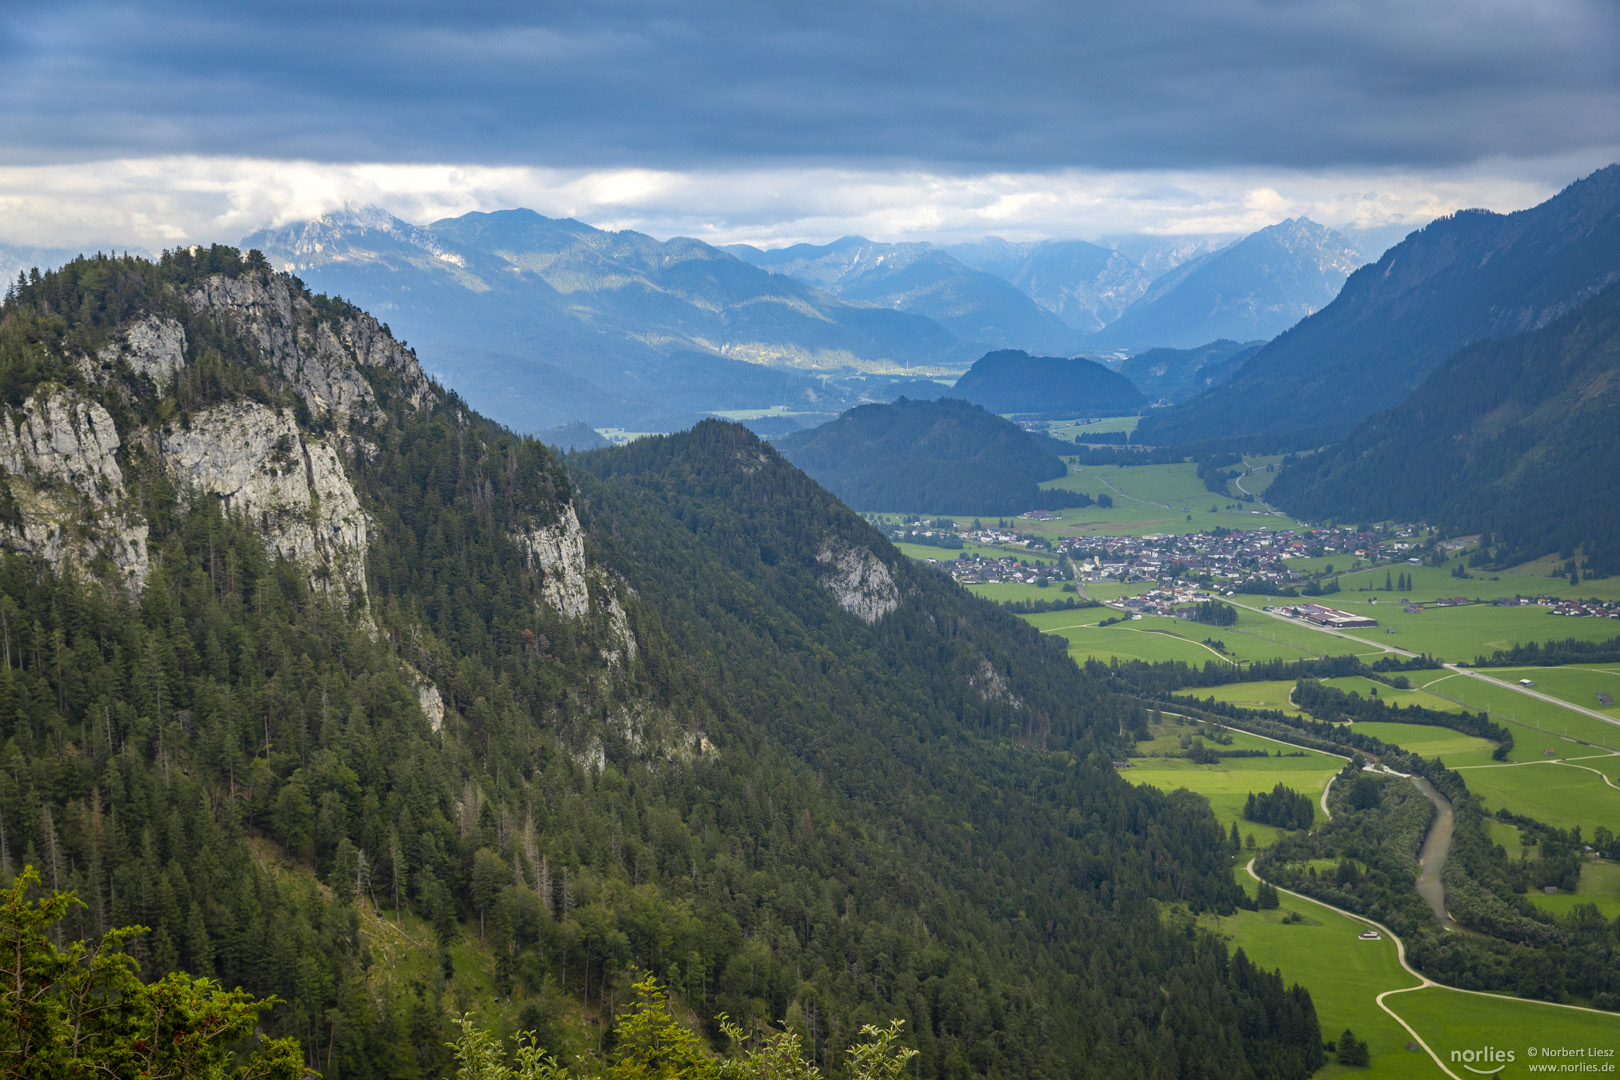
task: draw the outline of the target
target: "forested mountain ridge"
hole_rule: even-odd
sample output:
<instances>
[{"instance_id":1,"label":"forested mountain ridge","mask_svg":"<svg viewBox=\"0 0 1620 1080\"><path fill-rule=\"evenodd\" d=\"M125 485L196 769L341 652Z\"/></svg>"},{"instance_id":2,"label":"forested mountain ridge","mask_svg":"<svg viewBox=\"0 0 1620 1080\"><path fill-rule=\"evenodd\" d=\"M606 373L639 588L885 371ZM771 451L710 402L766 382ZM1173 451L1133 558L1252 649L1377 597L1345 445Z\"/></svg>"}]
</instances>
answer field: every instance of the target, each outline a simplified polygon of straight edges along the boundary
<instances>
[{"instance_id":1,"label":"forested mountain ridge","mask_svg":"<svg viewBox=\"0 0 1620 1080\"><path fill-rule=\"evenodd\" d=\"M1261 434L1274 443L1305 447L1344 437L1362 418L1399 404L1443 361L1471 340L1511 336L1540 327L1620 279L1620 165L1612 165L1574 183L1541 205L1504 215L1481 210L1462 211L1429 224L1351 275L1333 302L1269 343L1228 381L1179 407L1145 418L1139 429L1142 440L1162 444Z\"/></svg>"},{"instance_id":2,"label":"forested mountain ridge","mask_svg":"<svg viewBox=\"0 0 1620 1080\"><path fill-rule=\"evenodd\" d=\"M1481 561L1506 567L1556 551L1571 559L1579 549L1585 567L1602 575L1620 573L1620 441L1614 436L1620 421L1620 284L1544 327L1524 335L1469 345L1432 373L1404 404L1366 420L1340 444L1283 468L1266 496L1293 513L1317 519L1427 521L1454 535L1486 534Z\"/></svg>"},{"instance_id":3,"label":"forested mountain ridge","mask_svg":"<svg viewBox=\"0 0 1620 1080\"><path fill-rule=\"evenodd\" d=\"M7 410L0 599L0 872L28 863L83 898L71 934L138 922L154 928L134 946L149 976L177 967L282 998L264 1027L302 1039L308 1065L331 1077L446 1077L449 1013L471 1008L502 1030L521 1022L591 1076L634 966L662 978L695 1015L789 1023L828 1072L859 1023L903 1016L921 1075L1306 1077L1322 1059L1311 1002L1162 908L1229 909L1237 900L1228 844L1204 802L1126 785L1107 765L1145 715L1028 626L915 564L744 429L722 424L578 457L577 488L546 449L482 418L423 377L415 358L366 315L270 272L261 257L218 248L144 260L86 259L16 286L0 311L0 390ZM379 915L419 928L430 963L378 962L400 944Z\"/></svg>"},{"instance_id":4,"label":"forested mountain ridge","mask_svg":"<svg viewBox=\"0 0 1620 1080\"><path fill-rule=\"evenodd\" d=\"M979 406L953 398L914 402L903 397L893 403L862 405L817 428L790 434L777 444L782 454L850 506L860 510L896 510L981 516L1015 515L1030 510L1089 504L1088 497L1073 492L1040 490L1039 482L1065 476L1067 469L1051 439L1034 435Z\"/></svg>"},{"instance_id":5,"label":"forested mountain ridge","mask_svg":"<svg viewBox=\"0 0 1620 1080\"><path fill-rule=\"evenodd\" d=\"M1141 391L1125 376L1085 357L1032 356L1020 350L998 350L981 356L954 384L953 395L973 402L997 413L1077 416L1107 416L1135 411L1147 402Z\"/></svg>"}]
</instances>

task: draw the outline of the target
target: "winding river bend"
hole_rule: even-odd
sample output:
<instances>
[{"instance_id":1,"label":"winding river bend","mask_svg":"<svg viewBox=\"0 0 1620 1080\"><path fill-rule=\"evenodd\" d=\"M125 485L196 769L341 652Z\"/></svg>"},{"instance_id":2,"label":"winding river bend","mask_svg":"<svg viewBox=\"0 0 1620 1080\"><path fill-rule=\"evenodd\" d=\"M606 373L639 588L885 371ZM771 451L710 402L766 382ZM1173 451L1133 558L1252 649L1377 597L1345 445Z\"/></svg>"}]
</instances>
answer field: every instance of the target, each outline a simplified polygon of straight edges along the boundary
<instances>
[{"instance_id":1,"label":"winding river bend","mask_svg":"<svg viewBox=\"0 0 1620 1080\"><path fill-rule=\"evenodd\" d=\"M1442 926L1450 931L1460 929L1447 912L1444 898L1443 871L1453 836L1454 816L1452 804L1423 777L1409 776L1409 780L1436 806L1437 814L1425 838L1419 854L1421 873L1416 884L1417 891L1431 908Z\"/></svg>"}]
</instances>

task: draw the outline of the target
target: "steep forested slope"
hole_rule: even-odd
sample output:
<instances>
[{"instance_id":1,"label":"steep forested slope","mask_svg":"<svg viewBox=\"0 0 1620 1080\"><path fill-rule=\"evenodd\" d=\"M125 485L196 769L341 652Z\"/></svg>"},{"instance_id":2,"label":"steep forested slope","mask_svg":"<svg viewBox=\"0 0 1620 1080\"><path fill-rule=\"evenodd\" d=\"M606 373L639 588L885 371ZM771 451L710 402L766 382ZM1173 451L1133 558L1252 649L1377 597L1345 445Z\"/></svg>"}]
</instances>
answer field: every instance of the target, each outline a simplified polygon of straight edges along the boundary
<instances>
[{"instance_id":1,"label":"steep forested slope","mask_svg":"<svg viewBox=\"0 0 1620 1080\"><path fill-rule=\"evenodd\" d=\"M1334 302L1269 343L1227 382L1180 407L1145 418L1138 431L1143 441L1164 444L1262 433L1273 443L1311 446L1346 435L1361 419L1399 404L1446 358L1472 340L1512 336L1540 327L1620 279L1620 166L1610 166L1574 183L1544 204L1503 216L1483 210L1463 211L1430 224L1350 276Z\"/></svg>"},{"instance_id":2,"label":"steep forested slope","mask_svg":"<svg viewBox=\"0 0 1620 1080\"><path fill-rule=\"evenodd\" d=\"M219 248L161 260L84 259L15 289L0 312L0 488L0 874L27 863L85 900L70 933L135 922L154 928L135 946L149 975L178 967L282 998L265 1027L301 1038L309 1066L330 1077L444 1077L452 1011L533 1027L589 1076L635 968L664 979L694 1016L790 1023L829 1072L859 1023L903 1016L923 1075L1305 1077L1322 1059L1309 996L1259 972L1165 908L1227 909L1237 900L1227 843L1203 802L1125 785L1106 764L1142 714L1032 629L903 558L855 516L743 429L723 424L582 457L578 491L544 447L486 421L424 378L415 360L366 315L269 272L260 257Z\"/></svg>"},{"instance_id":3,"label":"steep forested slope","mask_svg":"<svg viewBox=\"0 0 1620 1080\"><path fill-rule=\"evenodd\" d=\"M1032 509L1084 505L1090 500L1078 493L1039 490L1038 482L1064 476L1067 470L1053 443L975 405L956 399L913 401L903 398L889 404L860 406L817 428L790 434L778 444L784 455L849 505L862 510L897 510L969 515L1018 514Z\"/></svg>"},{"instance_id":4,"label":"steep forested slope","mask_svg":"<svg viewBox=\"0 0 1620 1080\"><path fill-rule=\"evenodd\" d=\"M1585 565L1600 573L1620 572L1620 288L1616 286L1540 330L1505 340L1480 342L1463 349L1433 373L1405 404L1364 421L1344 442L1283 469L1266 496L1295 514L1313 518L1422 520L1436 524L1453 534L1490 533L1485 542L1496 562L1508 565L1560 550L1568 557L1584 547Z\"/></svg>"}]
</instances>

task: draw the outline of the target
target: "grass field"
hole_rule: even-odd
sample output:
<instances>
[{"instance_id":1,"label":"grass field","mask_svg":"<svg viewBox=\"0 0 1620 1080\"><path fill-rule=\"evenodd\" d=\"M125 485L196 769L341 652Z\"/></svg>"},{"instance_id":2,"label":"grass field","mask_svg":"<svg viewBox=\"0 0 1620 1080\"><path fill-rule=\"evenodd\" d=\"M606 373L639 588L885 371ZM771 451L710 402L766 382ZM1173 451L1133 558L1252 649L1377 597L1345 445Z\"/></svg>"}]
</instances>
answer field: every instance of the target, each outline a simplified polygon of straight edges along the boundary
<instances>
[{"instance_id":1,"label":"grass field","mask_svg":"<svg viewBox=\"0 0 1620 1080\"><path fill-rule=\"evenodd\" d=\"M1559 754L1583 752L1560 740L1563 736L1588 742L1598 749L1620 749L1620 729L1606 722L1521 693L1477 676L1445 672L1415 672L1410 677L1430 694L1439 695L1472 711L1488 711L1494 721L1507 724L1515 731L1516 747L1509 761L1541 760L1543 749L1555 749ZM1487 669L1482 673L1496 678L1496 669Z\"/></svg>"},{"instance_id":2,"label":"grass field","mask_svg":"<svg viewBox=\"0 0 1620 1080\"><path fill-rule=\"evenodd\" d=\"M1491 756L1496 748L1496 743L1459 733L1448 728L1411 724L1370 722L1359 722L1352 725L1353 730L1376 738L1432 760L1439 757L1449 767L1493 764Z\"/></svg>"},{"instance_id":3,"label":"grass field","mask_svg":"<svg viewBox=\"0 0 1620 1080\"><path fill-rule=\"evenodd\" d=\"M1620 918L1620 864L1600 860L1583 864L1577 892L1548 895L1534 890L1528 895L1531 902L1545 910L1564 916L1579 904L1592 903L1608 919Z\"/></svg>"},{"instance_id":4,"label":"grass field","mask_svg":"<svg viewBox=\"0 0 1620 1080\"><path fill-rule=\"evenodd\" d=\"M1259 503L1240 503L1231 495L1214 494L1205 489L1193 463L1161 465L1107 466L1072 465L1068 476L1044 483L1043 487L1080 491L1095 497L1105 493L1114 500L1111 509L1096 506L1060 511L1062 520L1036 524L1027 530L1059 535L1098 533L1117 535L1207 532L1219 526L1231 529L1288 529L1300 527L1292 518L1266 511Z\"/></svg>"},{"instance_id":5,"label":"grass field","mask_svg":"<svg viewBox=\"0 0 1620 1080\"><path fill-rule=\"evenodd\" d=\"M942 562L955 561L959 555L964 554L997 560L1010 556L1027 563L1055 566L1058 561L1057 557L1043 551L1038 552L1016 547L995 547L968 542L961 549L945 548L922 544L902 543L896 545L901 552L912 558L924 561L931 559Z\"/></svg>"},{"instance_id":6,"label":"grass field","mask_svg":"<svg viewBox=\"0 0 1620 1080\"><path fill-rule=\"evenodd\" d=\"M1603 825L1613 830L1620 829L1620 790L1608 785L1601 776L1568 764L1550 761L1506 766L1463 767L1459 769L1469 790L1482 797L1491 811L1503 807L1547 824L1567 829L1580 827L1589 833L1594 826Z\"/></svg>"},{"instance_id":7,"label":"grass field","mask_svg":"<svg viewBox=\"0 0 1620 1080\"><path fill-rule=\"evenodd\" d=\"M1426 608L1410 615L1388 597L1341 592L1323 600L1336 608L1378 619L1379 626L1346 631L1350 635L1380 645L1389 645L1412 652L1425 652L1451 663L1466 663L1521 642L1573 638L1590 641L1603 641L1616 636L1616 620L1558 617L1539 607L1497 607L1487 604L1442 608ZM1475 596L1459 588L1453 595Z\"/></svg>"},{"instance_id":8,"label":"grass field","mask_svg":"<svg viewBox=\"0 0 1620 1080\"><path fill-rule=\"evenodd\" d=\"M1076 593L1062 592L1061 583L1055 583L1045 588L1026 583L976 583L963 586L974 594L998 603L1029 600L1061 602L1072 598L1078 603L1083 603L1086 598ZM1079 615L1086 615L1101 609L1087 608L1069 613Z\"/></svg>"},{"instance_id":9,"label":"grass field","mask_svg":"<svg viewBox=\"0 0 1620 1080\"><path fill-rule=\"evenodd\" d=\"M1372 1064L1365 1070L1330 1064L1316 1075L1317 1080L1343 1075L1402 1080L1406 1078L1445 1079L1426 1052L1408 1050L1409 1033L1377 1006L1376 997L1385 991L1418 985L1399 965L1394 943L1387 937L1365 942L1357 936L1366 925L1313 902L1283 894L1279 911L1245 912L1206 921L1265 970L1280 969L1286 980L1302 982L1312 994L1324 1039L1336 1039L1347 1027L1369 1043ZM1476 995L1439 986L1390 995L1385 1003L1409 1023L1458 1075L1469 1076L1450 1060L1451 1052L1490 1046L1515 1051L1515 1067L1503 1075L1524 1075L1530 1046L1546 1048L1594 1046L1620 1051L1620 1015L1579 1011L1538 1002ZM1240 866L1235 875L1252 896L1254 881ZM1292 910L1304 921L1286 925L1281 918Z\"/></svg>"},{"instance_id":10,"label":"grass field","mask_svg":"<svg viewBox=\"0 0 1620 1080\"><path fill-rule=\"evenodd\" d=\"M1399 966L1395 943L1385 935L1372 942L1357 938L1365 926L1315 903L1284 894L1278 910L1239 913L1209 922L1264 970L1280 969L1286 981L1302 983L1311 993L1324 1039L1336 1039L1347 1027L1368 1043L1372 1061L1369 1069L1353 1069L1331 1064L1316 1076L1320 1078L1345 1074L1401 1080L1445 1080L1426 1054L1407 1052L1408 1033L1375 1004L1378 993L1418 983ZM1241 865L1235 875L1252 897L1257 885ZM1286 925L1281 920L1288 911L1299 914L1303 921Z\"/></svg>"},{"instance_id":11,"label":"grass field","mask_svg":"<svg viewBox=\"0 0 1620 1080\"><path fill-rule=\"evenodd\" d=\"M1597 692L1607 692L1620 703L1620 664L1570 665L1558 667L1481 669L1483 674L1511 681L1527 678L1534 680L1535 690L1612 717L1620 722L1620 704L1602 707L1597 698Z\"/></svg>"},{"instance_id":12,"label":"grass field","mask_svg":"<svg viewBox=\"0 0 1620 1080\"><path fill-rule=\"evenodd\" d=\"M1241 707L1259 709L1277 709L1296 716L1304 714L1289 703L1289 696L1295 685L1294 680L1278 680L1237 683L1207 688L1187 688L1179 693L1196 697L1201 700L1211 697L1218 701L1230 703Z\"/></svg>"},{"instance_id":13,"label":"grass field","mask_svg":"<svg viewBox=\"0 0 1620 1080\"><path fill-rule=\"evenodd\" d=\"M1488 837L1492 843L1503 847L1510 859L1516 860L1520 858L1523 852L1522 836L1518 827L1504 822L1489 819L1485 822Z\"/></svg>"},{"instance_id":14,"label":"grass field","mask_svg":"<svg viewBox=\"0 0 1620 1080\"><path fill-rule=\"evenodd\" d=\"M1557 577L1510 571L1494 572L1468 571L1470 578L1459 579L1452 576L1452 570L1459 560L1453 559L1441 567L1398 565L1383 565L1340 576L1343 591L1353 594L1366 587L1381 590L1387 571L1410 573L1413 588L1405 593L1376 593L1384 597L1410 597L1418 601L1460 595L1491 600L1497 597L1518 595L1537 596L1620 598L1620 577L1582 582L1571 586L1566 576ZM1611 621L1610 637L1620 633ZM1600 622L1601 620L1558 620L1569 621ZM1558 618L1547 614L1549 620Z\"/></svg>"},{"instance_id":15,"label":"grass field","mask_svg":"<svg viewBox=\"0 0 1620 1080\"><path fill-rule=\"evenodd\" d=\"M1282 831L1240 818L1248 793L1270 792L1277 783L1309 795L1316 805L1317 823L1324 821L1318 800L1327 783L1344 764L1344 759L1312 751L1303 751L1303 756L1235 758L1210 765L1201 765L1184 758L1133 758L1133 767L1120 774L1133 783L1151 785L1166 791L1184 788L1206 797L1224 829L1229 830L1235 820L1244 834L1252 833L1260 846L1269 846ZM1193 730L1172 722L1162 726L1153 742L1138 744L1138 751L1148 753L1179 749L1179 735ZM1299 753L1295 749L1242 732L1232 731L1234 749L1257 748L1287 754Z\"/></svg>"},{"instance_id":16,"label":"grass field","mask_svg":"<svg viewBox=\"0 0 1620 1080\"><path fill-rule=\"evenodd\" d=\"M1432 987L1386 998L1386 1003L1408 1021L1449 1065L1451 1054L1488 1046L1515 1053L1514 1063L1503 1070L1504 1077L1528 1075L1531 1047L1537 1048L1538 1056L1547 1049L1598 1047L1620 1054L1620 1015L1576 1010L1538 1002L1501 999L1438 987ZM1460 1076L1468 1076L1457 1063L1449 1066Z\"/></svg>"},{"instance_id":17,"label":"grass field","mask_svg":"<svg viewBox=\"0 0 1620 1080\"><path fill-rule=\"evenodd\" d=\"M1117 432L1134 432L1140 420L1138 415L1087 420L1081 419L1053 421L1048 426L1048 433L1057 438L1069 441L1083 441L1086 434L1101 434Z\"/></svg>"}]
</instances>

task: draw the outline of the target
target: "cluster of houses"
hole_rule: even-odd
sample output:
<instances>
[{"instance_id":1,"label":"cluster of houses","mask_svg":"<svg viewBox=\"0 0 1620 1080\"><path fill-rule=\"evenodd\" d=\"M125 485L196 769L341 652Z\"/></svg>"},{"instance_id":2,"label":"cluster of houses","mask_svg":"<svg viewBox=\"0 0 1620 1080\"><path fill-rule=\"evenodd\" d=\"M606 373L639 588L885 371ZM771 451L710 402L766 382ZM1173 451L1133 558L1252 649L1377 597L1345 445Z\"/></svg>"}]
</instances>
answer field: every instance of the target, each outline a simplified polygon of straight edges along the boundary
<instances>
[{"instance_id":1,"label":"cluster of houses","mask_svg":"<svg viewBox=\"0 0 1620 1080\"><path fill-rule=\"evenodd\" d=\"M1010 555L994 559L983 556L964 553L955 559L943 562L932 560L961 584L990 583L1035 583L1043 576L1050 578L1056 574L1051 564L1031 563Z\"/></svg>"},{"instance_id":2,"label":"cluster of houses","mask_svg":"<svg viewBox=\"0 0 1620 1080\"><path fill-rule=\"evenodd\" d=\"M1289 559L1342 555L1347 559L1345 570L1356 560L1380 561L1394 558L1412 547L1404 540L1384 541L1373 533L1341 528L1306 530L1218 530L1207 533L1129 537L1097 536L1068 537L1057 550L1074 559L1084 580L1157 581L1171 576L1223 578L1233 581L1256 579L1282 585L1302 580L1302 575L1288 568Z\"/></svg>"}]
</instances>

